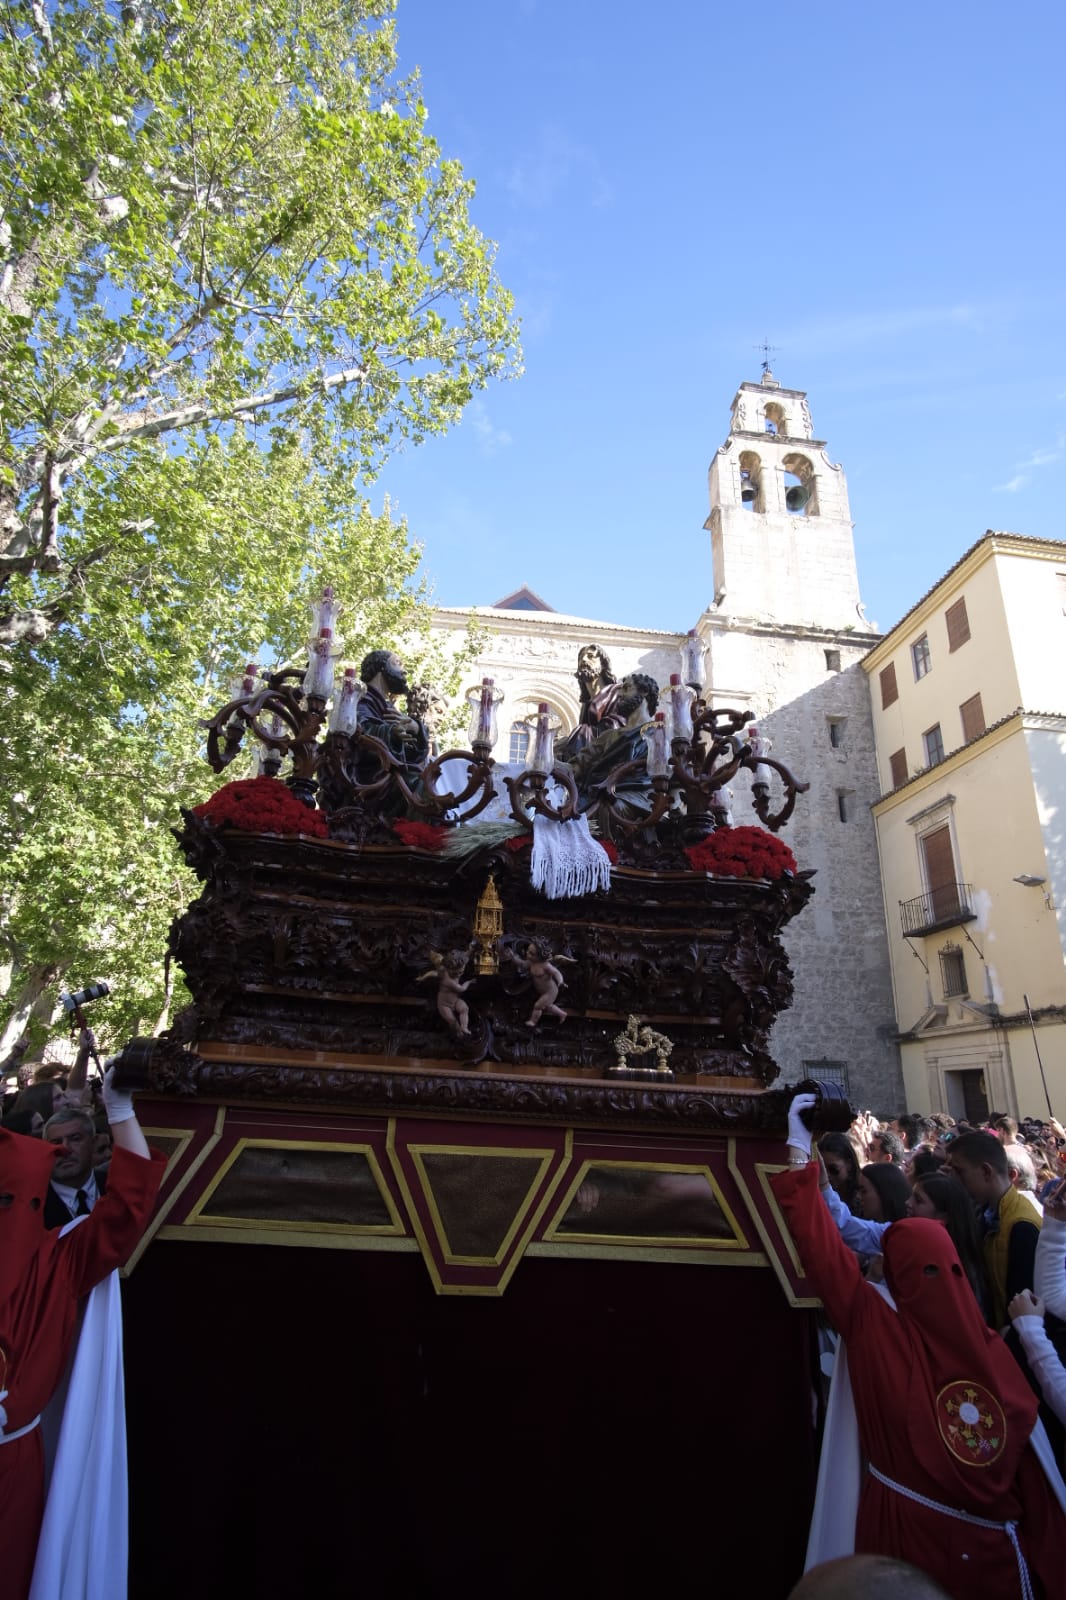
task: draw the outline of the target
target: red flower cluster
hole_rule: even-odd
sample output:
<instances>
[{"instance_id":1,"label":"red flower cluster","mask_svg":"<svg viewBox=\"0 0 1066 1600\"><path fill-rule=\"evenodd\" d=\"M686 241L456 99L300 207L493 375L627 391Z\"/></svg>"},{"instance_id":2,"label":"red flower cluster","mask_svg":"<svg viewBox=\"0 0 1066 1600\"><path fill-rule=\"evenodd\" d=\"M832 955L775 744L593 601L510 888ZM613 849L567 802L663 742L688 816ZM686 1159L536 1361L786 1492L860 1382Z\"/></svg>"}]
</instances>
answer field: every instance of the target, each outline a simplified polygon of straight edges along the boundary
<instances>
[{"instance_id":1,"label":"red flower cluster","mask_svg":"<svg viewBox=\"0 0 1066 1600\"><path fill-rule=\"evenodd\" d=\"M510 851L517 853L532 846L532 832L525 832L506 838L505 847Z\"/></svg>"},{"instance_id":2,"label":"red flower cluster","mask_svg":"<svg viewBox=\"0 0 1066 1600\"><path fill-rule=\"evenodd\" d=\"M612 864L616 864L618 860L618 849L612 841L600 839L598 842Z\"/></svg>"},{"instance_id":3,"label":"red flower cluster","mask_svg":"<svg viewBox=\"0 0 1066 1600\"><path fill-rule=\"evenodd\" d=\"M686 848L685 853L692 868L714 875L776 880L786 873L796 874L797 863L790 849L773 834L754 826L728 827L722 826L697 844Z\"/></svg>"},{"instance_id":4,"label":"red flower cluster","mask_svg":"<svg viewBox=\"0 0 1066 1600\"><path fill-rule=\"evenodd\" d=\"M434 851L442 849L449 830L443 827L417 821L397 820L392 823L393 831L404 845L411 847Z\"/></svg>"},{"instance_id":5,"label":"red flower cluster","mask_svg":"<svg viewBox=\"0 0 1066 1600\"><path fill-rule=\"evenodd\" d=\"M328 838L328 824L324 813L305 804L296 797L284 782L273 778L261 777L256 779L234 781L224 786L205 802L193 808L193 813L217 827L229 826L242 831L281 834L301 834Z\"/></svg>"}]
</instances>

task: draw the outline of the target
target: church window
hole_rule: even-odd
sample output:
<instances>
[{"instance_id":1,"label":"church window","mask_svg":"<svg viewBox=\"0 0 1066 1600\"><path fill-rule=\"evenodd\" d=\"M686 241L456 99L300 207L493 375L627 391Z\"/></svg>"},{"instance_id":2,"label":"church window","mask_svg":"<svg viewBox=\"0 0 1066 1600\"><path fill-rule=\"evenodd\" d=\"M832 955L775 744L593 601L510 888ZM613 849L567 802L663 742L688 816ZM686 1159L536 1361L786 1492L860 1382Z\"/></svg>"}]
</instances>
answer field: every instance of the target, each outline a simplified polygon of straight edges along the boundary
<instances>
[{"instance_id":1,"label":"church window","mask_svg":"<svg viewBox=\"0 0 1066 1600\"><path fill-rule=\"evenodd\" d=\"M838 818L841 823L846 823L851 819L852 797L852 791L844 790L837 790L837 802Z\"/></svg>"},{"instance_id":2,"label":"church window","mask_svg":"<svg viewBox=\"0 0 1066 1600\"><path fill-rule=\"evenodd\" d=\"M803 1061L804 1077L819 1082L826 1082L838 1084L843 1088L846 1098L850 1098L848 1067L846 1061L823 1058Z\"/></svg>"},{"instance_id":3,"label":"church window","mask_svg":"<svg viewBox=\"0 0 1066 1600\"><path fill-rule=\"evenodd\" d=\"M830 716L827 720L830 747L840 750L844 744L844 737L847 721L846 717Z\"/></svg>"},{"instance_id":4,"label":"church window","mask_svg":"<svg viewBox=\"0 0 1066 1600\"><path fill-rule=\"evenodd\" d=\"M783 408L776 402L768 402L764 409L764 429L767 434L778 436L786 436L788 432L787 422Z\"/></svg>"},{"instance_id":5,"label":"church window","mask_svg":"<svg viewBox=\"0 0 1066 1600\"><path fill-rule=\"evenodd\" d=\"M529 742L529 729L517 722L511 726L509 741L508 762L514 765L523 763L526 758Z\"/></svg>"},{"instance_id":6,"label":"church window","mask_svg":"<svg viewBox=\"0 0 1066 1600\"><path fill-rule=\"evenodd\" d=\"M898 691L895 664L891 663L879 673L882 709L886 709L898 699Z\"/></svg>"},{"instance_id":7,"label":"church window","mask_svg":"<svg viewBox=\"0 0 1066 1600\"><path fill-rule=\"evenodd\" d=\"M800 516L813 516L818 514L816 478L812 462L803 455L793 453L784 457L782 462L785 490L785 505L789 514Z\"/></svg>"},{"instance_id":8,"label":"church window","mask_svg":"<svg viewBox=\"0 0 1066 1600\"><path fill-rule=\"evenodd\" d=\"M959 707L964 742L968 742L980 736L986 730L986 725L980 693L976 693Z\"/></svg>"},{"instance_id":9,"label":"church window","mask_svg":"<svg viewBox=\"0 0 1066 1600\"><path fill-rule=\"evenodd\" d=\"M760 457L754 452L746 451L741 454L739 462L741 485L741 502L743 509L753 512L761 512L765 510L762 480L762 465Z\"/></svg>"},{"instance_id":10,"label":"church window","mask_svg":"<svg viewBox=\"0 0 1066 1600\"><path fill-rule=\"evenodd\" d=\"M945 752L941 728L938 724L923 733L923 742L927 766L932 767L943 761Z\"/></svg>"},{"instance_id":11,"label":"church window","mask_svg":"<svg viewBox=\"0 0 1066 1600\"><path fill-rule=\"evenodd\" d=\"M970 629L964 596L947 609L945 616L947 628L949 652L953 652L970 638Z\"/></svg>"},{"instance_id":12,"label":"church window","mask_svg":"<svg viewBox=\"0 0 1066 1600\"><path fill-rule=\"evenodd\" d=\"M837 649L825 649L826 671L840 672L841 668L841 652Z\"/></svg>"},{"instance_id":13,"label":"church window","mask_svg":"<svg viewBox=\"0 0 1066 1600\"><path fill-rule=\"evenodd\" d=\"M924 634L911 645L912 660L915 680L919 680L929 673L931 666L931 655L928 636Z\"/></svg>"},{"instance_id":14,"label":"church window","mask_svg":"<svg viewBox=\"0 0 1066 1600\"><path fill-rule=\"evenodd\" d=\"M968 992L963 951L957 945L947 945L939 953L944 998L958 996L965 996Z\"/></svg>"}]
</instances>

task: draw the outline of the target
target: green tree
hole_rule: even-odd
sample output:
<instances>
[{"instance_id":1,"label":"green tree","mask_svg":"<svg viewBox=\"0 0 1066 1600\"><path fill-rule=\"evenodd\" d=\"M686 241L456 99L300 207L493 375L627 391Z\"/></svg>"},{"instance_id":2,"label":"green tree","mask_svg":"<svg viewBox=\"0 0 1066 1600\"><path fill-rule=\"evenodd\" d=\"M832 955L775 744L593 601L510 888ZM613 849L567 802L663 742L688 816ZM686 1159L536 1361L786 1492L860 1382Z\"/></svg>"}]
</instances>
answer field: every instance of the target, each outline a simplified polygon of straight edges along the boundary
<instances>
[{"instance_id":1,"label":"green tree","mask_svg":"<svg viewBox=\"0 0 1066 1600\"><path fill-rule=\"evenodd\" d=\"M146 498L156 507L153 532L119 535L106 581L99 567L85 572L76 614L37 645L10 650L0 662L0 988L0 1059L23 1030L36 1004L44 1008L34 1027L39 1037L64 1025L51 1019L58 989L104 977L114 985L113 998L95 1010L105 1045L165 1025L172 1001L163 970L169 922L199 891L170 834L181 805L193 805L232 777L250 775L252 750L218 779L203 760L204 734L198 722L225 702L232 676L267 643L284 659L301 659L310 632L310 602L323 576L331 579L345 604L340 620L344 661L358 664L367 649L400 640L413 671L455 691L465 658L444 662L428 640L429 609L417 581L419 555L402 526L363 507L336 513L327 485L296 444L264 452L240 432L227 440L209 436L175 457L158 446L106 490L107 507L131 528ZM102 510L82 483L75 491L69 558L76 563Z\"/></svg>"},{"instance_id":2,"label":"green tree","mask_svg":"<svg viewBox=\"0 0 1066 1600\"><path fill-rule=\"evenodd\" d=\"M168 834L182 804L194 804L218 784L204 762L197 719L216 707L233 670L263 642L295 657L305 641L313 588L328 578L346 600L347 659L402 637L417 673L454 689L460 664L432 660L416 550L389 514L371 515L360 489L398 443L446 428L487 380L518 371L512 301L495 276L492 247L469 222L472 185L426 134L416 79L397 80L392 0L65 0L9 0L0 29L0 646L0 1026L1 1058L37 1003L46 1029L57 987L107 976L116 994L98 1014L105 1043L164 1024L170 1002L162 972L169 921L196 889Z\"/></svg>"},{"instance_id":3,"label":"green tree","mask_svg":"<svg viewBox=\"0 0 1066 1600\"><path fill-rule=\"evenodd\" d=\"M96 565L122 571L131 539L151 534L156 502L138 502L120 519L122 492L108 493L161 440L179 448L214 426L241 427L283 448L299 438L338 499L357 474L371 475L396 442L446 428L487 379L518 370L511 299L495 276L492 248L469 221L470 183L427 135L415 79L397 80L392 0L66 0L8 0L0 48L0 643L40 642L78 608L87 572ZM80 517L87 538L71 537Z\"/></svg>"}]
</instances>

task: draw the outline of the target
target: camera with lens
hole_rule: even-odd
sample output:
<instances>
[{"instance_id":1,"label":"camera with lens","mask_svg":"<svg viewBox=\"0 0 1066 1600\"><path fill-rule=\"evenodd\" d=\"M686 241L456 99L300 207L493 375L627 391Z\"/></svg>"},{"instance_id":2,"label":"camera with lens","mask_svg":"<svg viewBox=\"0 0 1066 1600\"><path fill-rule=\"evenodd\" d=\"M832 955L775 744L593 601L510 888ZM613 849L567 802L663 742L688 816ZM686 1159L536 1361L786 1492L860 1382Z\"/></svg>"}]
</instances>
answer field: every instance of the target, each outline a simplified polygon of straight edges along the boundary
<instances>
[{"instance_id":1,"label":"camera with lens","mask_svg":"<svg viewBox=\"0 0 1066 1600\"><path fill-rule=\"evenodd\" d=\"M88 1002L105 997L110 994L110 986L105 982L100 980L76 992L62 992L59 997L60 1002L65 1010L72 1013L79 1009Z\"/></svg>"}]
</instances>

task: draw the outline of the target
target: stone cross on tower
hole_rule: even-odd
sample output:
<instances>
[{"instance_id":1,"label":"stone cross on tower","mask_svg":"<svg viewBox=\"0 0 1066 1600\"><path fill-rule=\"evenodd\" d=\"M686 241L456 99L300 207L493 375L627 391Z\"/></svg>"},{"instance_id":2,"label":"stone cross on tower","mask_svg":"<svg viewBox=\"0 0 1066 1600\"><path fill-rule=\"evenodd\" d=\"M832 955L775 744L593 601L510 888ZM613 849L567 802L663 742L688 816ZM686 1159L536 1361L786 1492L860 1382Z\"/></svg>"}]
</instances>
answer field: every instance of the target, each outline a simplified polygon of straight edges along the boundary
<instances>
[{"instance_id":1,"label":"stone cross on tower","mask_svg":"<svg viewBox=\"0 0 1066 1600\"><path fill-rule=\"evenodd\" d=\"M767 367L759 383L742 382L732 403L730 434L713 459L709 475L711 513L705 525L711 533L716 607L730 616L770 623L834 629L869 627L861 613L846 481L842 468L829 460L824 441L816 439L805 392L783 388Z\"/></svg>"}]
</instances>

